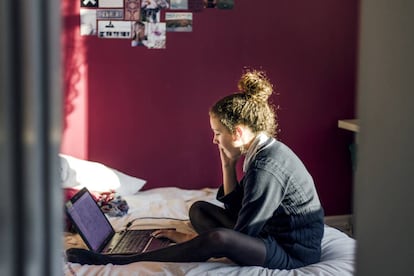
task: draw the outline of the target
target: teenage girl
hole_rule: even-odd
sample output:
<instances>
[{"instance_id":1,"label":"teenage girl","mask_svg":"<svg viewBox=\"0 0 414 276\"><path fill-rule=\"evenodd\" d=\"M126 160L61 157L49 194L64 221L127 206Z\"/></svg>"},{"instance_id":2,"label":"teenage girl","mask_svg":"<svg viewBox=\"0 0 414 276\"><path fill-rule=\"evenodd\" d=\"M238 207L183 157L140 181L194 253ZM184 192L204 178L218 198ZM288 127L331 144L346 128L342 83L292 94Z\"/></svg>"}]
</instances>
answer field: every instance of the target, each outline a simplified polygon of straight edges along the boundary
<instances>
[{"instance_id":1,"label":"teenage girl","mask_svg":"<svg viewBox=\"0 0 414 276\"><path fill-rule=\"evenodd\" d=\"M323 218L324 214L311 176L301 161L289 147L274 138L277 128L276 115L273 107L269 102L269 98L273 92L273 87L263 71L249 70L244 72L238 84L239 92L226 96L213 105L209 111L211 128L214 134L213 141L219 149L224 183L218 189L217 199L224 204L224 208L202 201L194 203L190 209L190 220L197 234L192 235L170 230L162 230L152 233L157 237L166 237L176 242L173 246L145 253L123 256L108 256L81 249L68 249L67 256L69 261L84 264L125 264L142 261L181 262L201 262L213 257L225 257L242 266L258 266L281 269L291 269L319 262L321 254L321 243L324 227ZM236 176L236 164L244 156L243 170L244 176L239 182Z\"/></svg>"}]
</instances>

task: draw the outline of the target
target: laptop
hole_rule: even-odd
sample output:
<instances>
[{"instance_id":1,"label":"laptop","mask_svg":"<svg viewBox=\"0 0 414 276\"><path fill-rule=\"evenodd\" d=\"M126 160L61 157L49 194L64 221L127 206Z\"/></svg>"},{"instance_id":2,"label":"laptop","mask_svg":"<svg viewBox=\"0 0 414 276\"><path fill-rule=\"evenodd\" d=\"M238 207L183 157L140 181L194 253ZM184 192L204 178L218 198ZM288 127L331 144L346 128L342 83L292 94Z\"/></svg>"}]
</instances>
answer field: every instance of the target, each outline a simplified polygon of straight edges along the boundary
<instances>
[{"instance_id":1,"label":"laptop","mask_svg":"<svg viewBox=\"0 0 414 276\"><path fill-rule=\"evenodd\" d=\"M139 230L125 230L118 232L115 231L105 214L104 214L87 188L83 188L76 193L65 205L66 213L85 243L91 251L106 254L130 254L146 252L168 246L172 243L169 239L163 238L154 238L150 234L157 229Z\"/></svg>"}]
</instances>

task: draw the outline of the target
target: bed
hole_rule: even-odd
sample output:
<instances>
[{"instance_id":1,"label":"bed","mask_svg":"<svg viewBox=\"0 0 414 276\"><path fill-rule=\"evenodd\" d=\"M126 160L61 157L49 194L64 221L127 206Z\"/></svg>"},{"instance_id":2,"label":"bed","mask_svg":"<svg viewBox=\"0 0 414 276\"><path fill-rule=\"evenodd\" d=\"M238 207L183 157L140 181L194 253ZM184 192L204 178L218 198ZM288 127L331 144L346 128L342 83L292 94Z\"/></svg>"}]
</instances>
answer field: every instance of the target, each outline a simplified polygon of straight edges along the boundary
<instances>
[{"instance_id":1,"label":"bed","mask_svg":"<svg viewBox=\"0 0 414 276\"><path fill-rule=\"evenodd\" d=\"M191 263L140 262L127 265L81 265L64 261L63 266L64 275L89 275L165 275L169 276L186 275L266 275L289 276L312 275L354 275L356 241L352 238L335 228L325 225L325 232L322 242L322 258L319 263L301 268L290 270L274 270L256 266L246 267L239 266L224 258L218 259L211 259L207 262ZM128 223L132 222L130 229L141 228L173 227L180 231L192 233L193 229L188 219L188 210L192 203L198 200L205 200L218 205L222 204L215 199L217 189L211 188L192 190L169 187L141 190L146 181L125 175L121 175L116 187L129 207L127 214L118 217L107 216L111 223L116 230L123 230ZM66 164L62 170L62 181L65 187L88 186L78 180L82 174L79 170L69 183L67 169L76 170L72 164ZM64 233L64 248L73 247L85 247L80 238L75 234ZM107 171L114 172L114 170L101 164L94 163ZM97 175L102 176L103 172Z\"/></svg>"}]
</instances>

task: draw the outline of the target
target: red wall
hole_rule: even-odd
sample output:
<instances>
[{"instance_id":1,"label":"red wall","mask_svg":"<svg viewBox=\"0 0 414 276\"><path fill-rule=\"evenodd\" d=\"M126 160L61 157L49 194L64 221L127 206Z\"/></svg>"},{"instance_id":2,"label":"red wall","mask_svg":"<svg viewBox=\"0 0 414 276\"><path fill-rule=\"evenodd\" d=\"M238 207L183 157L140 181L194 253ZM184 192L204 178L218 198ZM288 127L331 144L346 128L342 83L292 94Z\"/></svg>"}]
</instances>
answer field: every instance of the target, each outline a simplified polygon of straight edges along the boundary
<instances>
[{"instance_id":1,"label":"red wall","mask_svg":"<svg viewBox=\"0 0 414 276\"><path fill-rule=\"evenodd\" d=\"M129 41L78 36L78 2L66 0L64 7L65 21L64 43L66 78L65 90L66 102L66 121L62 152L101 162L125 172L148 180L146 188L173 186L185 188L218 187L221 179L218 152L213 144L207 110L219 98L236 90L238 79L244 66L264 69L274 84L277 93L272 100L279 106L280 139L294 150L304 162L314 178L327 215L351 213L352 173L348 147L353 138L352 134L337 128L337 119L355 117L355 104L358 16L358 0L336 1L327 0L305 1L268 0L264 1L236 1L234 9L229 11L208 9L194 15L193 33L167 33L167 49L163 50L130 47ZM80 73L79 58L74 58L83 52L85 72Z\"/></svg>"}]
</instances>

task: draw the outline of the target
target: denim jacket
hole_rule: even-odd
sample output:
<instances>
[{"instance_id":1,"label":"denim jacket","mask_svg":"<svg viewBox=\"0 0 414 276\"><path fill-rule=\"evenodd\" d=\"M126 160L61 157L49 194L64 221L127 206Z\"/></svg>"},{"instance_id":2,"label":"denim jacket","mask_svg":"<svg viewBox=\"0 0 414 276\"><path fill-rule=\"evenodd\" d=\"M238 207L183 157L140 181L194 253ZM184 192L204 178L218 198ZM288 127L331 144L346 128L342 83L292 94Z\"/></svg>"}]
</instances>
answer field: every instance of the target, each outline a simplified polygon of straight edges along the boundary
<instances>
[{"instance_id":1,"label":"denim jacket","mask_svg":"<svg viewBox=\"0 0 414 276\"><path fill-rule=\"evenodd\" d=\"M250 164L243 178L231 193L224 195L223 186L219 188L217 199L224 203L226 209L230 211L237 219L234 230L256 237L266 237L271 236L283 247L290 252L295 244L320 250L320 244L323 234L323 210L312 178L302 162L292 150L282 143L270 137L261 147Z\"/></svg>"}]
</instances>

